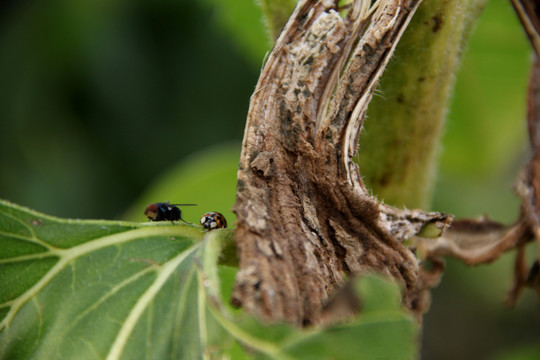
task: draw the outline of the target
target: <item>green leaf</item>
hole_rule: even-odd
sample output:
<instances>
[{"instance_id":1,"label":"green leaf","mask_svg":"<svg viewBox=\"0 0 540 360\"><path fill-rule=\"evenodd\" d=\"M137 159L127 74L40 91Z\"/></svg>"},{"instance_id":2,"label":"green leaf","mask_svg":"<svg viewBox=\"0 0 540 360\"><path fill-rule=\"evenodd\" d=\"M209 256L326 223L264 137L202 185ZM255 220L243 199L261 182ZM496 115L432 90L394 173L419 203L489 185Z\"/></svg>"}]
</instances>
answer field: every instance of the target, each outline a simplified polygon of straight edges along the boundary
<instances>
[{"instance_id":1,"label":"green leaf","mask_svg":"<svg viewBox=\"0 0 540 360\"><path fill-rule=\"evenodd\" d=\"M413 359L417 353L417 327L413 320L401 309L399 290L396 285L375 276L367 276L356 281L356 288L364 305L362 313L357 320L342 324L305 330L296 329L286 325L265 326L250 317L236 318L235 322L228 317L212 308L212 313L223 328L227 330L235 339L249 348L254 358L261 359Z\"/></svg>"},{"instance_id":2,"label":"green leaf","mask_svg":"<svg viewBox=\"0 0 540 360\"><path fill-rule=\"evenodd\" d=\"M338 325L316 332L302 340L288 346L288 353L312 359L323 359L328 358L325 354L330 354L337 359L411 359L415 357L417 336L416 324L404 312L400 304L400 292L396 285L376 276L371 275L355 281L357 292L362 302L362 312L359 319L349 324Z\"/></svg>"},{"instance_id":3,"label":"green leaf","mask_svg":"<svg viewBox=\"0 0 540 360\"><path fill-rule=\"evenodd\" d=\"M0 359L73 359L200 358L205 351L209 341L223 340L216 327L209 327L202 315L206 310L201 282L201 268L197 265L203 249L200 241L204 234L201 227L163 223L144 224L104 221L65 220L48 216L2 201L0 205L0 241L2 245L0 265L0 316Z\"/></svg>"},{"instance_id":4,"label":"green leaf","mask_svg":"<svg viewBox=\"0 0 540 360\"><path fill-rule=\"evenodd\" d=\"M201 227L183 224L159 223L140 223L88 220L64 220L38 213L0 200L0 282L0 359L167 359L232 358L311 359L341 359L376 358L409 359L416 353L416 325L400 308L398 287L376 277L365 277L356 284L365 310L357 320L335 326L303 330L284 325L266 326L250 316L232 310L223 299L222 290L229 296L235 272L233 268L217 265L233 246L232 231L226 229L204 232Z\"/></svg>"}]
</instances>

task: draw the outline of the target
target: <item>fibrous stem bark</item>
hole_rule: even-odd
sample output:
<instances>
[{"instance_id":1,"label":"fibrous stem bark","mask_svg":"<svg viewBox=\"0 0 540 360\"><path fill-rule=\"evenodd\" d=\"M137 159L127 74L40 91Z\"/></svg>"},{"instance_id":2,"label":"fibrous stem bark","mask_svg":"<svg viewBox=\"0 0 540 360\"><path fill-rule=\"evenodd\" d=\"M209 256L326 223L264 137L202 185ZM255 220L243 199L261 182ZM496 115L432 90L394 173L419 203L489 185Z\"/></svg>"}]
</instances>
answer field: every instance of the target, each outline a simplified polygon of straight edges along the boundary
<instances>
[{"instance_id":1,"label":"fibrous stem bark","mask_svg":"<svg viewBox=\"0 0 540 360\"><path fill-rule=\"evenodd\" d=\"M425 309L421 293L428 282L422 277L415 254L402 243L423 230L427 226L434 226L441 234L452 220L449 216L415 210L400 210L379 203L364 187L358 167L352 160L358 148L358 140L367 107L381 75L399 39L419 4L419 0L381 0L372 5L370 1L354 0L345 14L339 13L337 1L316 1L304 0L299 3L276 43L263 69L250 104L238 175L237 200L234 209L238 217L236 233L240 268L237 276L234 297L236 303L268 320L282 320L299 325L319 323L325 305L335 291L345 285L344 275L354 275L371 271L386 275L400 283L404 290L404 304L419 314Z\"/></svg>"}]
</instances>

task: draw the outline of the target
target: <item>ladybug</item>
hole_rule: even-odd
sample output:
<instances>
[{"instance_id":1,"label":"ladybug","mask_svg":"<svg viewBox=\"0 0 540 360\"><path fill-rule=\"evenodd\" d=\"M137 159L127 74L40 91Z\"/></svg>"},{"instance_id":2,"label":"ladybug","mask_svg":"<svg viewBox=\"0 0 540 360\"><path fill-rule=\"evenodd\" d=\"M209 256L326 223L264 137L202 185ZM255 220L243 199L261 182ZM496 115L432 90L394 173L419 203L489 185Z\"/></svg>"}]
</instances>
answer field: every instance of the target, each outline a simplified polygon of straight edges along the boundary
<instances>
[{"instance_id":1,"label":"ladybug","mask_svg":"<svg viewBox=\"0 0 540 360\"><path fill-rule=\"evenodd\" d=\"M166 202L154 203L150 204L146 207L144 212L147 217L150 221L169 221L173 222L177 220L183 220L181 216L181 212L178 206L194 206L197 204L170 204L167 200Z\"/></svg>"},{"instance_id":2,"label":"ladybug","mask_svg":"<svg viewBox=\"0 0 540 360\"><path fill-rule=\"evenodd\" d=\"M219 228L225 228L227 227L227 223L225 218L221 213L215 212L208 212L204 214L203 214L200 220L201 225L207 230L211 230Z\"/></svg>"}]
</instances>

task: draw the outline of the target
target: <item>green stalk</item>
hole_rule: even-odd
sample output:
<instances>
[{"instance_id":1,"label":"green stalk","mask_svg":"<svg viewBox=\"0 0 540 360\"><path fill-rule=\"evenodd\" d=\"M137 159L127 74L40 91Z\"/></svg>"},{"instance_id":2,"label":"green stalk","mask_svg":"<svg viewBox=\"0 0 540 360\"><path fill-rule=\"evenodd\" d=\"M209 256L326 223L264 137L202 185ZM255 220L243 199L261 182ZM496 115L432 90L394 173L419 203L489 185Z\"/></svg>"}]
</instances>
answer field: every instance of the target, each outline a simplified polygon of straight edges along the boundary
<instances>
[{"instance_id":1,"label":"green stalk","mask_svg":"<svg viewBox=\"0 0 540 360\"><path fill-rule=\"evenodd\" d=\"M262 9L263 15L268 28L269 34L272 40L275 41L279 36L283 27L286 23L294 9L297 3L297 0L260 0L260 5Z\"/></svg>"},{"instance_id":2,"label":"green stalk","mask_svg":"<svg viewBox=\"0 0 540 360\"><path fill-rule=\"evenodd\" d=\"M401 207L426 209L430 206L443 125L446 116L462 54L478 18L488 0L425 0L420 6L400 41L381 81L378 92L373 98L369 106L368 113L360 139L360 150L356 158L365 183L379 199L390 205ZM294 7L297 0L261 0L261 4L271 36L275 41Z\"/></svg>"},{"instance_id":3,"label":"green stalk","mask_svg":"<svg viewBox=\"0 0 540 360\"><path fill-rule=\"evenodd\" d=\"M420 6L396 49L395 54L380 82L379 91L370 103L363 131L360 137L360 149L357 158L365 184L379 199L390 205L411 208L428 208L431 201L442 129L463 51L479 16L488 0L426 0Z\"/></svg>"}]
</instances>

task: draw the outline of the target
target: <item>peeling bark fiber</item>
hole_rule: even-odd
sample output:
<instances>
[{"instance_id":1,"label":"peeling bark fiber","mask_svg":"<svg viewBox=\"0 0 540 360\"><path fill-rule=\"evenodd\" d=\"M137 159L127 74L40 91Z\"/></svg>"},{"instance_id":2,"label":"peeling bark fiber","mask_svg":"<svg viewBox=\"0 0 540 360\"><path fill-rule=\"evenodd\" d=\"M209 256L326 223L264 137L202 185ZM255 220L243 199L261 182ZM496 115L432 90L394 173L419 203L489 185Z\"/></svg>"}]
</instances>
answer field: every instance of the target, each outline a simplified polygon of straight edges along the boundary
<instances>
[{"instance_id":1,"label":"peeling bark fiber","mask_svg":"<svg viewBox=\"0 0 540 360\"><path fill-rule=\"evenodd\" d=\"M234 303L268 321L284 321L298 325L320 324L324 308L333 294L345 284L344 275L351 276L368 272L377 272L395 280L402 285L405 305L419 313L424 310L418 300L425 282L419 280L418 262L413 252L403 245L403 241L417 234L428 224L433 224L443 231L452 219L442 214L400 210L381 204L367 192L362 182L359 169L352 161L358 147L358 137L369 100L398 40L418 5L420 0L379 1L372 9L369 1L354 1L345 14L337 12L337 1L302 0L286 25L263 69L250 104L238 174L237 200L234 207L238 220L235 236L239 258L239 268L233 298Z\"/></svg>"}]
</instances>

